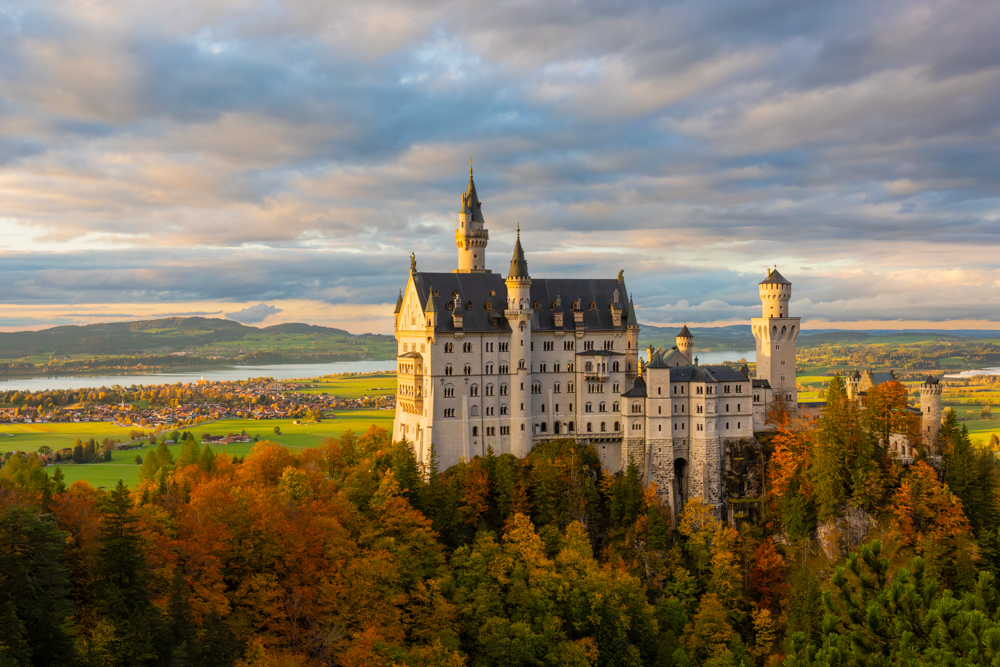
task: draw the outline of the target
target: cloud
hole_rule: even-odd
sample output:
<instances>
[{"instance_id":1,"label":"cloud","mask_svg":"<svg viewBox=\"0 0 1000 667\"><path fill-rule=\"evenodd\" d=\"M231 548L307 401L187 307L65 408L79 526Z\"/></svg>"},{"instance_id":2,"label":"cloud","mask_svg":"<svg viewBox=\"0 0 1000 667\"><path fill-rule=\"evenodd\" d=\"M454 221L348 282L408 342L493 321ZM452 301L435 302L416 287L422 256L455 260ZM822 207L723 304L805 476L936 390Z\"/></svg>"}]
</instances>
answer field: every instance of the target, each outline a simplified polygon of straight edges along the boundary
<instances>
[{"instance_id":1,"label":"cloud","mask_svg":"<svg viewBox=\"0 0 1000 667\"><path fill-rule=\"evenodd\" d=\"M451 271L455 263L452 237L467 158L472 154L490 236L488 267L503 272L518 221L532 270L550 276L613 276L623 266L638 304L653 318L742 318L754 310L756 275L777 262L795 283L797 306L808 317L842 320L996 318L1000 205L1000 40L1000 5L969 0L818 1L805 5L784 0L604 3L593 0L524 3L378 0L370 3L270 2L260 6L236 0L185 0L162 5L101 0L85 4L58 0L0 10L0 187L0 277L6 285L2 305L65 307L58 315L136 311L218 314L232 305L301 302L343 307L390 303L406 280L407 256L416 251L421 270ZM970 272L962 286L936 279L958 267ZM337 313L383 327L374 312Z\"/></svg>"},{"instance_id":2,"label":"cloud","mask_svg":"<svg viewBox=\"0 0 1000 667\"><path fill-rule=\"evenodd\" d=\"M248 307L232 313L226 313L226 317L244 324L252 324L261 322L282 311L282 309L262 303L261 303L255 306Z\"/></svg>"}]
</instances>

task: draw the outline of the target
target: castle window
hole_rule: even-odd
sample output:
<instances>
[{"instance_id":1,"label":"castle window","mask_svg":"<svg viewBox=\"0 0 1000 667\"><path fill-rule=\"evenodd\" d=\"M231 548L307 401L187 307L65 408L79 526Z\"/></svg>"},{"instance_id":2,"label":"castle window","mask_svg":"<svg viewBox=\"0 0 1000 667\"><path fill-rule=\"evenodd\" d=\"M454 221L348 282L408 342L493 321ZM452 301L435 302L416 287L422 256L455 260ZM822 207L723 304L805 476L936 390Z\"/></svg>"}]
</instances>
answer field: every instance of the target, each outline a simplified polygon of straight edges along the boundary
<instances>
[{"instance_id":1,"label":"castle window","mask_svg":"<svg viewBox=\"0 0 1000 667\"><path fill-rule=\"evenodd\" d=\"M531 393L534 394L541 394L542 392L542 387L541 383L537 382L533 383L532 384L531 389Z\"/></svg>"},{"instance_id":2,"label":"castle window","mask_svg":"<svg viewBox=\"0 0 1000 667\"><path fill-rule=\"evenodd\" d=\"M620 422L616 421L615 423L614 421L614 431L616 431L616 432L620 430Z\"/></svg>"},{"instance_id":3,"label":"castle window","mask_svg":"<svg viewBox=\"0 0 1000 667\"><path fill-rule=\"evenodd\" d=\"M697 406L696 407L696 413L700 414L703 413L703 406L699 405Z\"/></svg>"},{"instance_id":4,"label":"castle window","mask_svg":"<svg viewBox=\"0 0 1000 667\"><path fill-rule=\"evenodd\" d=\"M470 407L470 416L473 417L478 417L479 415L479 406L475 405L474 405Z\"/></svg>"},{"instance_id":5,"label":"castle window","mask_svg":"<svg viewBox=\"0 0 1000 667\"><path fill-rule=\"evenodd\" d=\"M526 367L525 361L526 360L522 359L518 361L518 369L525 369Z\"/></svg>"},{"instance_id":6,"label":"castle window","mask_svg":"<svg viewBox=\"0 0 1000 667\"><path fill-rule=\"evenodd\" d=\"M504 383L503 382L500 386L500 395L503 396L508 395L508 385Z\"/></svg>"},{"instance_id":7,"label":"castle window","mask_svg":"<svg viewBox=\"0 0 1000 667\"><path fill-rule=\"evenodd\" d=\"M780 377L780 381L783 382L785 381L785 375L781 375Z\"/></svg>"},{"instance_id":8,"label":"castle window","mask_svg":"<svg viewBox=\"0 0 1000 667\"><path fill-rule=\"evenodd\" d=\"M564 350L566 351L570 351L574 350L575 345L575 341L564 341Z\"/></svg>"},{"instance_id":9,"label":"castle window","mask_svg":"<svg viewBox=\"0 0 1000 667\"><path fill-rule=\"evenodd\" d=\"M755 394L753 399L755 403L760 401L760 396L759 394Z\"/></svg>"},{"instance_id":10,"label":"castle window","mask_svg":"<svg viewBox=\"0 0 1000 667\"><path fill-rule=\"evenodd\" d=\"M737 412L738 414L741 410L741 404L737 404Z\"/></svg>"},{"instance_id":11,"label":"castle window","mask_svg":"<svg viewBox=\"0 0 1000 667\"><path fill-rule=\"evenodd\" d=\"M575 422L571 421L568 424L567 431L571 433L574 432L575 426Z\"/></svg>"},{"instance_id":12,"label":"castle window","mask_svg":"<svg viewBox=\"0 0 1000 667\"><path fill-rule=\"evenodd\" d=\"M450 377L453 373L453 368L451 364L447 364L445 368L445 375Z\"/></svg>"},{"instance_id":13,"label":"castle window","mask_svg":"<svg viewBox=\"0 0 1000 667\"><path fill-rule=\"evenodd\" d=\"M449 385L444 387L444 397L449 398L454 397L454 387L451 385Z\"/></svg>"},{"instance_id":14,"label":"castle window","mask_svg":"<svg viewBox=\"0 0 1000 667\"><path fill-rule=\"evenodd\" d=\"M658 431L662 432L662 424L658 426Z\"/></svg>"},{"instance_id":15,"label":"castle window","mask_svg":"<svg viewBox=\"0 0 1000 667\"><path fill-rule=\"evenodd\" d=\"M547 371L546 370L547 367L545 363L541 363L539 366L539 372L543 373Z\"/></svg>"},{"instance_id":16,"label":"castle window","mask_svg":"<svg viewBox=\"0 0 1000 667\"><path fill-rule=\"evenodd\" d=\"M686 424L682 423L681 426L681 430L686 430Z\"/></svg>"},{"instance_id":17,"label":"castle window","mask_svg":"<svg viewBox=\"0 0 1000 667\"><path fill-rule=\"evenodd\" d=\"M658 409L658 414L662 414L662 406L659 406Z\"/></svg>"},{"instance_id":18,"label":"castle window","mask_svg":"<svg viewBox=\"0 0 1000 667\"><path fill-rule=\"evenodd\" d=\"M678 393L678 387L675 385L673 388L673 393L676 394Z\"/></svg>"},{"instance_id":19,"label":"castle window","mask_svg":"<svg viewBox=\"0 0 1000 667\"><path fill-rule=\"evenodd\" d=\"M493 374L494 368L493 364L489 362L486 366L486 374L491 375Z\"/></svg>"},{"instance_id":20,"label":"castle window","mask_svg":"<svg viewBox=\"0 0 1000 667\"><path fill-rule=\"evenodd\" d=\"M469 376L472 374L472 368L470 364L466 364L464 367L464 375Z\"/></svg>"},{"instance_id":21,"label":"castle window","mask_svg":"<svg viewBox=\"0 0 1000 667\"><path fill-rule=\"evenodd\" d=\"M592 405L593 404L589 402L585 404L585 412L590 414L593 410Z\"/></svg>"},{"instance_id":22,"label":"castle window","mask_svg":"<svg viewBox=\"0 0 1000 667\"><path fill-rule=\"evenodd\" d=\"M730 410L730 405L728 404L727 403L725 407L727 414Z\"/></svg>"},{"instance_id":23,"label":"castle window","mask_svg":"<svg viewBox=\"0 0 1000 667\"><path fill-rule=\"evenodd\" d=\"M612 411L614 412L618 412L620 409L619 403L618 402L614 402L613 404Z\"/></svg>"},{"instance_id":24,"label":"castle window","mask_svg":"<svg viewBox=\"0 0 1000 667\"><path fill-rule=\"evenodd\" d=\"M485 410L485 414L488 416L494 416L494 407L487 407Z\"/></svg>"},{"instance_id":25,"label":"castle window","mask_svg":"<svg viewBox=\"0 0 1000 667\"><path fill-rule=\"evenodd\" d=\"M584 344L584 351L592 351L594 348L594 342L592 341L585 341Z\"/></svg>"},{"instance_id":26,"label":"castle window","mask_svg":"<svg viewBox=\"0 0 1000 667\"><path fill-rule=\"evenodd\" d=\"M499 351L504 352L509 351L509 342L500 342L499 345Z\"/></svg>"},{"instance_id":27,"label":"castle window","mask_svg":"<svg viewBox=\"0 0 1000 667\"><path fill-rule=\"evenodd\" d=\"M470 387L470 396L475 397L479 396L479 388L477 384L472 384Z\"/></svg>"},{"instance_id":28,"label":"castle window","mask_svg":"<svg viewBox=\"0 0 1000 667\"><path fill-rule=\"evenodd\" d=\"M699 431L703 431L703 424L697 424L696 426L696 430Z\"/></svg>"},{"instance_id":29,"label":"castle window","mask_svg":"<svg viewBox=\"0 0 1000 667\"><path fill-rule=\"evenodd\" d=\"M606 430L606 422L601 422L600 426L600 430L601 432L605 432Z\"/></svg>"},{"instance_id":30,"label":"castle window","mask_svg":"<svg viewBox=\"0 0 1000 667\"><path fill-rule=\"evenodd\" d=\"M730 425L729 422L726 422L725 425L726 430L728 430L730 429Z\"/></svg>"},{"instance_id":31,"label":"castle window","mask_svg":"<svg viewBox=\"0 0 1000 667\"><path fill-rule=\"evenodd\" d=\"M567 371L571 373L574 372L574 363L571 362L567 364Z\"/></svg>"},{"instance_id":32,"label":"castle window","mask_svg":"<svg viewBox=\"0 0 1000 667\"><path fill-rule=\"evenodd\" d=\"M530 350L533 351L534 349L534 345L533 340L530 344Z\"/></svg>"},{"instance_id":33,"label":"castle window","mask_svg":"<svg viewBox=\"0 0 1000 667\"><path fill-rule=\"evenodd\" d=\"M593 371L593 366L592 362L586 362L585 365L585 372L589 372L588 373Z\"/></svg>"},{"instance_id":34,"label":"castle window","mask_svg":"<svg viewBox=\"0 0 1000 667\"><path fill-rule=\"evenodd\" d=\"M674 426L674 430L678 430L678 424L675 423Z\"/></svg>"},{"instance_id":35,"label":"castle window","mask_svg":"<svg viewBox=\"0 0 1000 667\"><path fill-rule=\"evenodd\" d=\"M560 372L560 364L558 363L554 363L553 368L553 372L557 372L556 373Z\"/></svg>"},{"instance_id":36,"label":"castle window","mask_svg":"<svg viewBox=\"0 0 1000 667\"><path fill-rule=\"evenodd\" d=\"M568 383L567 384L567 391L571 393L575 392L575 383L571 382L570 382Z\"/></svg>"},{"instance_id":37,"label":"castle window","mask_svg":"<svg viewBox=\"0 0 1000 667\"><path fill-rule=\"evenodd\" d=\"M508 406L504 404L500 406L500 414L503 415L507 415L508 413Z\"/></svg>"},{"instance_id":38,"label":"castle window","mask_svg":"<svg viewBox=\"0 0 1000 667\"><path fill-rule=\"evenodd\" d=\"M606 403L604 402L600 402L598 408L599 412L606 412Z\"/></svg>"},{"instance_id":39,"label":"castle window","mask_svg":"<svg viewBox=\"0 0 1000 667\"><path fill-rule=\"evenodd\" d=\"M546 351L553 351L554 349L554 342L552 341L547 341L543 342L543 350Z\"/></svg>"},{"instance_id":40,"label":"castle window","mask_svg":"<svg viewBox=\"0 0 1000 667\"><path fill-rule=\"evenodd\" d=\"M453 418L455 415L455 409L453 408L445 408L444 411L444 415L442 415L446 418Z\"/></svg>"},{"instance_id":41,"label":"castle window","mask_svg":"<svg viewBox=\"0 0 1000 667\"><path fill-rule=\"evenodd\" d=\"M740 429L741 427L741 422L737 422L737 429Z\"/></svg>"},{"instance_id":42,"label":"castle window","mask_svg":"<svg viewBox=\"0 0 1000 667\"><path fill-rule=\"evenodd\" d=\"M454 344L451 342L447 342L444 346L444 351L447 353L452 353L454 348ZM405 344L404 346L404 351L405 349Z\"/></svg>"},{"instance_id":43,"label":"castle window","mask_svg":"<svg viewBox=\"0 0 1000 667\"><path fill-rule=\"evenodd\" d=\"M561 391L561 387L560 383L556 382L553 386L553 393L560 393Z\"/></svg>"}]
</instances>

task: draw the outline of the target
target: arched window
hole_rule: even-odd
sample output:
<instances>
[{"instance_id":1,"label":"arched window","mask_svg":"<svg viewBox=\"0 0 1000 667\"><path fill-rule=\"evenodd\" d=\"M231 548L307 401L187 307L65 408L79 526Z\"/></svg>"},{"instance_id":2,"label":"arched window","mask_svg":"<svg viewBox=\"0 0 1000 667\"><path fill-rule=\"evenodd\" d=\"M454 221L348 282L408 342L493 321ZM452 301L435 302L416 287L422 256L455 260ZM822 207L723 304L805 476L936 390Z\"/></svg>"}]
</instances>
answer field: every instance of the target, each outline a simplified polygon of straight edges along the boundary
<instances>
[{"instance_id":1,"label":"arched window","mask_svg":"<svg viewBox=\"0 0 1000 667\"><path fill-rule=\"evenodd\" d=\"M543 373L546 372L547 365L544 363L540 363L539 368L539 372Z\"/></svg>"},{"instance_id":2,"label":"arched window","mask_svg":"<svg viewBox=\"0 0 1000 667\"><path fill-rule=\"evenodd\" d=\"M612 406L612 411L615 412L619 412L620 408L620 406L619 402L614 402Z\"/></svg>"},{"instance_id":3,"label":"arched window","mask_svg":"<svg viewBox=\"0 0 1000 667\"><path fill-rule=\"evenodd\" d=\"M491 375L492 375L494 371L494 367L492 363L488 363L486 366L486 374Z\"/></svg>"},{"instance_id":4,"label":"arched window","mask_svg":"<svg viewBox=\"0 0 1000 667\"><path fill-rule=\"evenodd\" d=\"M555 382L553 386L553 393L560 393L561 391L561 386L559 382Z\"/></svg>"},{"instance_id":5,"label":"arched window","mask_svg":"<svg viewBox=\"0 0 1000 667\"><path fill-rule=\"evenodd\" d=\"M470 417L478 417L479 415L479 406L475 405L474 405L470 407Z\"/></svg>"},{"instance_id":6,"label":"arched window","mask_svg":"<svg viewBox=\"0 0 1000 667\"><path fill-rule=\"evenodd\" d=\"M558 363L554 363L553 366L553 372L557 372L556 373L560 372L560 364Z\"/></svg>"},{"instance_id":7,"label":"arched window","mask_svg":"<svg viewBox=\"0 0 1000 667\"><path fill-rule=\"evenodd\" d=\"M592 372L593 370L593 366L592 362L586 362L585 365L585 372Z\"/></svg>"},{"instance_id":8,"label":"arched window","mask_svg":"<svg viewBox=\"0 0 1000 667\"><path fill-rule=\"evenodd\" d=\"M592 432L592 423L588 422L586 427L586 431L589 433Z\"/></svg>"},{"instance_id":9,"label":"arched window","mask_svg":"<svg viewBox=\"0 0 1000 667\"><path fill-rule=\"evenodd\" d=\"M592 403L589 402L585 404L585 411L586 413L590 413L593 411L592 407Z\"/></svg>"},{"instance_id":10,"label":"arched window","mask_svg":"<svg viewBox=\"0 0 1000 667\"><path fill-rule=\"evenodd\" d=\"M508 407L505 403L500 406L500 414L503 415L507 415L508 413Z\"/></svg>"},{"instance_id":11,"label":"arched window","mask_svg":"<svg viewBox=\"0 0 1000 667\"><path fill-rule=\"evenodd\" d=\"M470 386L470 396L475 397L479 395L479 388L477 384L473 384L471 385Z\"/></svg>"},{"instance_id":12,"label":"arched window","mask_svg":"<svg viewBox=\"0 0 1000 667\"><path fill-rule=\"evenodd\" d=\"M494 385L492 384L487 384L485 390L485 395L488 396L493 396L494 394Z\"/></svg>"},{"instance_id":13,"label":"arched window","mask_svg":"<svg viewBox=\"0 0 1000 667\"><path fill-rule=\"evenodd\" d=\"M547 432L547 423L543 421L540 425L540 431L544 433Z\"/></svg>"},{"instance_id":14,"label":"arched window","mask_svg":"<svg viewBox=\"0 0 1000 667\"><path fill-rule=\"evenodd\" d=\"M619 372L620 364L617 360L612 364L613 368L613 372Z\"/></svg>"},{"instance_id":15,"label":"arched window","mask_svg":"<svg viewBox=\"0 0 1000 667\"><path fill-rule=\"evenodd\" d=\"M453 368L451 364L447 364L445 368L445 375L450 377L453 373Z\"/></svg>"},{"instance_id":16,"label":"arched window","mask_svg":"<svg viewBox=\"0 0 1000 667\"><path fill-rule=\"evenodd\" d=\"M601 422L600 425L600 430L601 432L605 432L606 430L606 422Z\"/></svg>"},{"instance_id":17,"label":"arched window","mask_svg":"<svg viewBox=\"0 0 1000 667\"><path fill-rule=\"evenodd\" d=\"M473 438L478 436L478 426L473 426L472 431Z\"/></svg>"},{"instance_id":18,"label":"arched window","mask_svg":"<svg viewBox=\"0 0 1000 667\"><path fill-rule=\"evenodd\" d=\"M574 432L575 428L575 423L571 420L568 424L567 432L571 433Z\"/></svg>"},{"instance_id":19,"label":"arched window","mask_svg":"<svg viewBox=\"0 0 1000 667\"><path fill-rule=\"evenodd\" d=\"M454 348L454 344L451 342L447 342L444 347L444 351L447 353L452 353Z\"/></svg>"},{"instance_id":20,"label":"arched window","mask_svg":"<svg viewBox=\"0 0 1000 667\"><path fill-rule=\"evenodd\" d=\"M464 367L464 375L469 376L472 374L472 368L470 364L466 364Z\"/></svg>"},{"instance_id":21,"label":"arched window","mask_svg":"<svg viewBox=\"0 0 1000 667\"><path fill-rule=\"evenodd\" d=\"M606 412L606 403L604 402L600 402L599 405L598 409L600 413Z\"/></svg>"},{"instance_id":22,"label":"arched window","mask_svg":"<svg viewBox=\"0 0 1000 667\"><path fill-rule=\"evenodd\" d=\"M620 422L616 421L615 423L614 421L614 431L616 431L616 432L620 430Z\"/></svg>"},{"instance_id":23,"label":"arched window","mask_svg":"<svg viewBox=\"0 0 1000 667\"><path fill-rule=\"evenodd\" d=\"M522 359L518 361L518 368L521 369L525 369L526 367L525 361L526 360Z\"/></svg>"},{"instance_id":24,"label":"arched window","mask_svg":"<svg viewBox=\"0 0 1000 667\"><path fill-rule=\"evenodd\" d=\"M500 385L500 396L504 396L508 395L508 386L505 382Z\"/></svg>"}]
</instances>

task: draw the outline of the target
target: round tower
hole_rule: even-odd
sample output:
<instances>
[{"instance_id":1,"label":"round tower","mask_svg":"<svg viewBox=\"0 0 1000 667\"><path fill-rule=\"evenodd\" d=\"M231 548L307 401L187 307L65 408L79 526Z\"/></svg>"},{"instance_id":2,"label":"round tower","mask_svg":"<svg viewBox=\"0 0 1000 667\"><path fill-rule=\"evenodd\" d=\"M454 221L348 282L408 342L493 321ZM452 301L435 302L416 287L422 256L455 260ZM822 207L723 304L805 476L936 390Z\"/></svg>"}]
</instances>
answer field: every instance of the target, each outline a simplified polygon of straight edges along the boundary
<instances>
[{"instance_id":1,"label":"round tower","mask_svg":"<svg viewBox=\"0 0 1000 667\"><path fill-rule=\"evenodd\" d=\"M518 227L517 238L506 283L507 293L507 305L505 316L511 328L510 351L510 431L511 453L518 457L525 457L530 451L533 443L532 439L531 370L532 366L531 351L531 326L533 311L530 296L531 281L520 240Z\"/></svg>"},{"instance_id":2,"label":"round tower","mask_svg":"<svg viewBox=\"0 0 1000 667\"><path fill-rule=\"evenodd\" d=\"M797 410L796 358L797 338L800 332L800 318L788 316L792 284L775 269L767 269L767 276L759 285L759 293L762 304L762 317L751 319L751 328L756 341L756 378L767 380L774 397L785 402L787 409L793 411Z\"/></svg>"},{"instance_id":3,"label":"round tower","mask_svg":"<svg viewBox=\"0 0 1000 667\"><path fill-rule=\"evenodd\" d=\"M693 342L693 336L685 324L675 339L677 349L687 358L689 364L692 364Z\"/></svg>"},{"instance_id":4,"label":"round tower","mask_svg":"<svg viewBox=\"0 0 1000 667\"><path fill-rule=\"evenodd\" d=\"M472 170L470 165L470 178L466 193L462 197L462 204L459 214L459 227L454 234L458 251L458 267L456 271L461 273L472 272L486 272L486 249L488 242L488 232L485 228L485 223L473 178Z\"/></svg>"},{"instance_id":5,"label":"round tower","mask_svg":"<svg viewBox=\"0 0 1000 667\"><path fill-rule=\"evenodd\" d=\"M788 318L788 305L791 295L791 283L786 280L775 270L768 269L766 279L759 284L759 293L762 304L762 318Z\"/></svg>"},{"instance_id":6,"label":"round tower","mask_svg":"<svg viewBox=\"0 0 1000 667\"><path fill-rule=\"evenodd\" d=\"M924 383L919 386L921 418L921 432L925 446L931 456L940 454L933 450L935 440L941 426L941 397L943 387L935 376L928 376Z\"/></svg>"}]
</instances>

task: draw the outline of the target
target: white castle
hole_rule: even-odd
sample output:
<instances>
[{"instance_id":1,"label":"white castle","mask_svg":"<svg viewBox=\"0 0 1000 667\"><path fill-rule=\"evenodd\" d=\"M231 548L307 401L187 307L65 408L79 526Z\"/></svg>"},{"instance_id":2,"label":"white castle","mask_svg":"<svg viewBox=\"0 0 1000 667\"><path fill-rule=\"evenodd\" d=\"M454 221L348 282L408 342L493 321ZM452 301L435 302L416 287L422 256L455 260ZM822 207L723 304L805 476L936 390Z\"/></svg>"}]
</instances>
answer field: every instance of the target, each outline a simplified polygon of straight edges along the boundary
<instances>
[{"instance_id":1,"label":"white castle","mask_svg":"<svg viewBox=\"0 0 1000 667\"><path fill-rule=\"evenodd\" d=\"M593 445L607 468L617 473L634 460L647 481L654 481L676 516L688 497L699 497L717 508L723 503L724 453L728 444L749 440L765 427L765 416L778 396L793 411L797 405L795 362L800 318L788 316L791 283L773 269L759 285L763 313L750 321L756 342L756 376L745 367L699 365L693 353L693 337L686 326L678 334L674 349L649 349L642 365L638 347L639 326L622 271L612 279L532 279L518 233L506 279L485 269L489 236L470 168L469 186L463 198L455 238L458 249L458 269L450 272L419 272L413 256L409 278L395 308L395 336L398 342L398 393L393 435L412 444L418 460L428 466L432 441L442 469L492 450L524 457L536 443L567 437Z\"/></svg>"}]
</instances>

